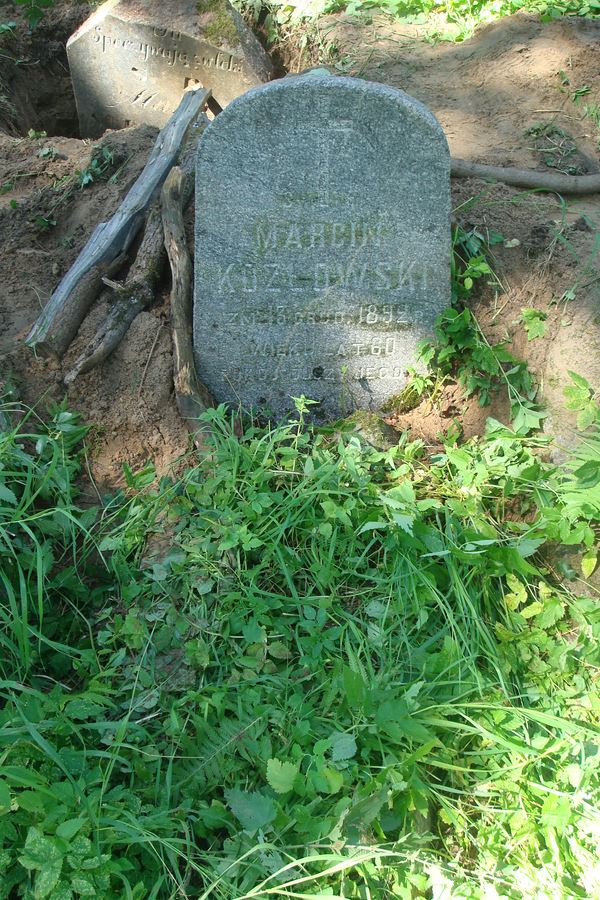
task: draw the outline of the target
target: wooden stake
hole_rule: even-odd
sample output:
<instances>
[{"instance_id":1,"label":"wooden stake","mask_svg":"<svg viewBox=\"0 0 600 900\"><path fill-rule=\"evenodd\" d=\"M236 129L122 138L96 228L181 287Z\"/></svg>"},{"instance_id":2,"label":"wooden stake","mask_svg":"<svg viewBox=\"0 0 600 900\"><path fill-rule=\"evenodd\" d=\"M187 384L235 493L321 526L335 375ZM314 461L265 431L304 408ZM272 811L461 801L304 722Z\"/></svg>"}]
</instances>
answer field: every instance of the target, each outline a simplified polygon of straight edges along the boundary
<instances>
[{"instance_id":1,"label":"wooden stake","mask_svg":"<svg viewBox=\"0 0 600 900\"><path fill-rule=\"evenodd\" d=\"M198 416L208 408L215 406L214 398L198 378L196 373L191 336L192 330L192 267L185 237L182 209L182 200L184 193L184 177L180 167L174 167L169 174L162 189L162 215L164 231L164 241L172 272L171 309L173 349L173 373L175 392L179 412L194 436L198 447L206 448L206 435L211 431L208 425L198 422Z\"/></svg>"}]
</instances>

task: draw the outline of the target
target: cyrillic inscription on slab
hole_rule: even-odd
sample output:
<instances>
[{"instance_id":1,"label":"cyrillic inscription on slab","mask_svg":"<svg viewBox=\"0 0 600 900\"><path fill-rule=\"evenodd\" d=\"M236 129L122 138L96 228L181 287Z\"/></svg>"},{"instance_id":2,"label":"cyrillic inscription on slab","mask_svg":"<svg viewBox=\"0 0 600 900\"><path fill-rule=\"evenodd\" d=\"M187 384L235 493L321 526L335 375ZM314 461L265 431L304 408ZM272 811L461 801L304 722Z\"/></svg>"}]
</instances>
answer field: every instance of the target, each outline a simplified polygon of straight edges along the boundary
<instances>
[{"instance_id":1,"label":"cyrillic inscription on slab","mask_svg":"<svg viewBox=\"0 0 600 900\"><path fill-rule=\"evenodd\" d=\"M227 0L157 0L149 3L142 0L107 0L68 41L67 49L82 135L95 138L108 128L120 128L130 124L147 123L162 127L177 106L186 87L197 84L210 88L220 105L224 106L237 96L268 79L271 67L264 50Z\"/></svg>"},{"instance_id":2,"label":"cyrillic inscription on slab","mask_svg":"<svg viewBox=\"0 0 600 900\"><path fill-rule=\"evenodd\" d=\"M417 342L431 335L434 319L450 300L450 233L449 154L444 135L432 114L424 106L396 89L355 79L312 73L258 87L232 103L209 127L200 141L197 170L194 329L195 354L199 375L217 399L284 416L294 407L291 398L302 394L319 402L317 419L331 419L357 408L377 409L406 383L406 369L415 363Z\"/></svg>"}]
</instances>

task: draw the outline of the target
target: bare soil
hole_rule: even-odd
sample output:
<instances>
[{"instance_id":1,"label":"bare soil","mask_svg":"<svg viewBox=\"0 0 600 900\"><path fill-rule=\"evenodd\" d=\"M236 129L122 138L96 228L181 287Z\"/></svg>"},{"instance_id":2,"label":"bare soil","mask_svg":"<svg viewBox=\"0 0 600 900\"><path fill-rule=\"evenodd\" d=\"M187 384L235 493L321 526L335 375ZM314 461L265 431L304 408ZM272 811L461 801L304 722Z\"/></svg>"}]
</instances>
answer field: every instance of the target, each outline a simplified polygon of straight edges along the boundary
<instances>
[{"instance_id":1,"label":"bare soil","mask_svg":"<svg viewBox=\"0 0 600 900\"><path fill-rule=\"evenodd\" d=\"M121 484L123 462L135 469L151 458L162 473L188 446L188 437L174 404L167 282L152 307L137 318L121 346L104 365L77 380L67 391L61 380L105 313L110 297L105 294L83 326L66 358L60 363L37 360L21 342L54 287L78 254L96 224L111 215L145 163L156 133L149 125L108 133L96 143L79 140L64 47L67 38L87 13L87 7L64 3L52 9L40 31L28 37L20 24L14 35L1 35L0 100L0 371L15 381L24 400L44 407L67 396L69 405L95 426L90 471L100 491ZM423 41L419 30L379 17L367 23L338 16L328 18L321 28L322 57L339 71L395 85L428 104L446 132L452 154L473 161L545 170L549 164L564 171L600 172L599 130L584 108L600 101L600 24L575 19L543 24L532 16L518 15L485 28L463 44L433 44ZM566 444L572 440L573 417L562 409L562 390L572 369L600 385L600 196L576 201L472 180L453 182L455 220L482 233L504 236L494 247L494 267L502 286L479 285L472 306L488 341L508 341L517 357L525 358L538 378L551 412L546 425ZM394 424L435 445L456 419L467 436L483 432L487 415L506 420L508 410L501 398L485 409L452 385L411 413L393 417ZM546 336L529 342L518 316L528 306L547 313ZM105 173L82 188L80 175L104 146L113 158ZM47 137L26 137L28 130L47 131Z\"/></svg>"}]
</instances>

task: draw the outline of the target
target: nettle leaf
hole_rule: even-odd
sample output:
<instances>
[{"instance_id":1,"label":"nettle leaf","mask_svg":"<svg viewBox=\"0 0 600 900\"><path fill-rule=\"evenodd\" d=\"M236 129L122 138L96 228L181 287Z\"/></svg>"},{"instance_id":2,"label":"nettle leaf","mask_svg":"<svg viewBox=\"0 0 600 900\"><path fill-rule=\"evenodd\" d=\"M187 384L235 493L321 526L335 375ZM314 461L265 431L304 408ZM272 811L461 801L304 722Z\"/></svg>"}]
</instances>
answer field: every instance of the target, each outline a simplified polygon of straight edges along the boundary
<instances>
[{"instance_id":1,"label":"nettle leaf","mask_svg":"<svg viewBox=\"0 0 600 900\"><path fill-rule=\"evenodd\" d=\"M543 607L542 611L535 617L535 625L540 628L547 629L553 626L564 617L565 604L555 595L544 598Z\"/></svg>"},{"instance_id":2,"label":"nettle leaf","mask_svg":"<svg viewBox=\"0 0 600 900\"><path fill-rule=\"evenodd\" d=\"M18 501L16 496L12 490L4 485L5 484L0 484L0 500L11 504L12 505L17 505Z\"/></svg>"},{"instance_id":3,"label":"nettle leaf","mask_svg":"<svg viewBox=\"0 0 600 900\"><path fill-rule=\"evenodd\" d=\"M71 888L75 891L82 897L87 896L96 897L97 893L93 883L90 880L79 875L74 875L71 880Z\"/></svg>"},{"instance_id":4,"label":"nettle leaf","mask_svg":"<svg viewBox=\"0 0 600 900\"><path fill-rule=\"evenodd\" d=\"M245 792L238 789L227 789L225 793L225 799L231 811L247 833L253 834L260 829L263 829L275 819L276 813L275 806L272 799L259 792Z\"/></svg>"},{"instance_id":5,"label":"nettle leaf","mask_svg":"<svg viewBox=\"0 0 600 900\"><path fill-rule=\"evenodd\" d=\"M50 900L73 900L73 892L70 886L62 879L54 888L51 895Z\"/></svg>"},{"instance_id":6,"label":"nettle leaf","mask_svg":"<svg viewBox=\"0 0 600 900\"><path fill-rule=\"evenodd\" d=\"M282 762L276 758L270 758L267 763L267 780L271 788L278 794L285 794L292 790L295 779L299 771L298 766L288 762Z\"/></svg>"},{"instance_id":7,"label":"nettle leaf","mask_svg":"<svg viewBox=\"0 0 600 900\"><path fill-rule=\"evenodd\" d=\"M81 720L98 718L103 711L103 707L100 705L83 697L74 699L68 702L65 707L65 712L70 719Z\"/></svg>"},{"instance_id":8,"label":"nettle leaf","mask_svg":"<svg viewBox=\"0 0 600 900\"><path fill-rule=\"evenodd\" d=\"M291 653L287 646L282 641L275 641L268 644L267 651L269 655L276 659L283 660L287 660L291 657Z\"/></svg>"},{"instance_id":9,"label":"nettle leaf","mask_svg":"<svg viewBox=\"0 0 600 900\"><path fill-rule=\"evenodd\" d=\"M380 619L384 618L386 613L387 609L386 605L377 600L372 600L365 608L365 614L370 617L376 619Z\"/></svg>"},{"instance_id":10,"label":"nettle leaf","mask_svg":"<svg viewBox=\"0 0 600 900\"><path fill-rule=\"evenodd\" d=\"M357 745L353 735L347 733L335 732L330 739L331 755L333 761L338 761L347 760L353 758L357 751Z\"/></svg>"},{"instance_id":11,"label":"nettle leaf","mask_svg":"<svg viewBox=\"0 0 600 900\"><path fill-rule=\"evenodd\" d=\"M79 833L72 841L69 848L69 852L67 856L67 861L70 867L75 870L79 869L83 867L84 860L92 854L92 845L90 839ZM95 860L99 859L96 855Z\"/></svg>"},{"instance_id":12,"label":"nettle leaf","mask_svg":"<svg viewBox=\"0 0 600 900\"><path fill-rule=\"evenodd\" d=\"M515 546L519 554L523 558L527 558L535 553L545 542L545 538L533 538L521 537Z\"/></svg>"}]
</instances>

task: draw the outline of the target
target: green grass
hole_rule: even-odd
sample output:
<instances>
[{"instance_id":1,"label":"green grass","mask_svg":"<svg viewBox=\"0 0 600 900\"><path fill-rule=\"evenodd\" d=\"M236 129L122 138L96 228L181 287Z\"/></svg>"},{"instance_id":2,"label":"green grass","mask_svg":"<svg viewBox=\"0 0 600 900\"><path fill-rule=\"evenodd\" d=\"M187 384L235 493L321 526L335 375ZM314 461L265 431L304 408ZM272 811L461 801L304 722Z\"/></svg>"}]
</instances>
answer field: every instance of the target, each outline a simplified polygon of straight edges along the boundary
<instances>
[{"instance_id":1,"label":"green grass","mask_svg":"<svg viewBox=\"0 0 600 900\"><path fill-rule=\"evenodd\" d=\"M385 453L364 445L349 429L315 431L303 421L306 404L299 400L299 420L270 429L251 427L238 439L223 409L209 413L215 439L212 457L197 460L177 479L156 479L151 466L129 477L129 489L93 511L79 509L74 487L85 429L62 408L47 426L31 415L20 427L2 432L0 451L0 571L6 594L1 606L0 817L0 897L221 897L426 897L446 886L447 897L590 897L598 894L598 696L595 689L600 621L597 602L555 582L548 553L557 544L584 548L581 578L595 569L595 535L600 517L600 445L598 408L589 385L580 378L567 398L588 430L576 457L559 469L543 461L546 442L491 422L486 436L428 457L421 443L406 440Z\"/></svg>"}]
</instances>

